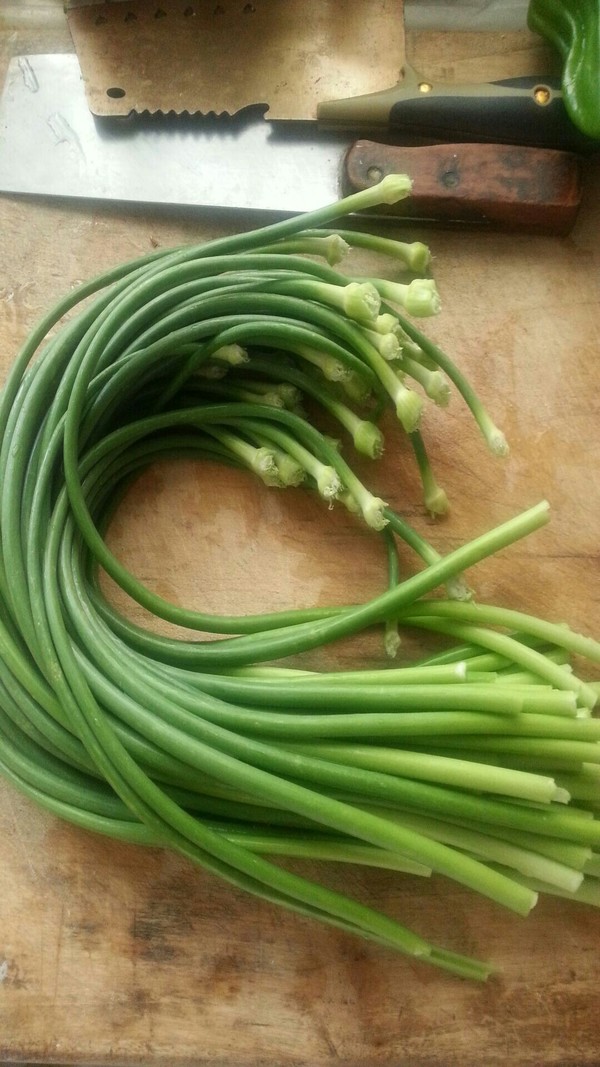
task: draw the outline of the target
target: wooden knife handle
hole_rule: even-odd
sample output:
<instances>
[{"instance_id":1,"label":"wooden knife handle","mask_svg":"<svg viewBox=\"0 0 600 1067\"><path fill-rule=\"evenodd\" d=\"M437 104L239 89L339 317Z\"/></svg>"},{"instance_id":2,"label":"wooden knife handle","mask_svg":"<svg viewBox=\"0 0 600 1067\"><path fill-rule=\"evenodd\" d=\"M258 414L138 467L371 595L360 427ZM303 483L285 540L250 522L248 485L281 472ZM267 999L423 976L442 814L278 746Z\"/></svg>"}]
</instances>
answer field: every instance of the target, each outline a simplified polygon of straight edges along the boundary
<instances>
[{"instance_id":1,"label":"wooden knife handle","mask_svg":"<svg viewBox=\"0 0 600 1067\"><path fill-rule=\"evenodd\" d=\"M558 150L496 144L440 144L407 148L362 140L354 143L347 152L344 168L344 192L351 192L373 185L387 173L407 173L413 180L413 196L393 207L381 209L387 213L424 220L486 224L494 228L558 234L567 234L573 226L581 200L581 172L578 156Z\"/></svg>"}]
</instances>

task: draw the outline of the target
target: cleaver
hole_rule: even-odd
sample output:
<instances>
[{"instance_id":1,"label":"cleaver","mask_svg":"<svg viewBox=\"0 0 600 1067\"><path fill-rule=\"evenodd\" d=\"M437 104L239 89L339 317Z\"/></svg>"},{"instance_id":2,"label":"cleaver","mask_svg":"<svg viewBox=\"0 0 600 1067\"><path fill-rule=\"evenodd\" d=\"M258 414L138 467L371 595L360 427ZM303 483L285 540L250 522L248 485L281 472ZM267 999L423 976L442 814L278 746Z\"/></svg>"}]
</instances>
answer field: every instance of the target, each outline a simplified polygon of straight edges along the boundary
<instances>
[{"instance_id":1,"label":"cleaver","mask_svg":"<svg viewBox=\"0 0 600 1067\"><path fill-rule=\"evenodd\" d=\"M387 173L406 172L413 178L413 196L388 211L395 218L490 226L546 233L567 233L574 223L581 197L579 159L569 152L520 146L466 143L402 146L355 139L343 131L321 131L312 124L274 124L260 118L252 122L178 116L174 123L169 116L136 117L133 121L109 122L95 118L88 108L77 55L20 56L11 60L0 106L0 191L25 194L266 211L288 214L308 211L380 180Z\"/></svg>"}]
</instances>

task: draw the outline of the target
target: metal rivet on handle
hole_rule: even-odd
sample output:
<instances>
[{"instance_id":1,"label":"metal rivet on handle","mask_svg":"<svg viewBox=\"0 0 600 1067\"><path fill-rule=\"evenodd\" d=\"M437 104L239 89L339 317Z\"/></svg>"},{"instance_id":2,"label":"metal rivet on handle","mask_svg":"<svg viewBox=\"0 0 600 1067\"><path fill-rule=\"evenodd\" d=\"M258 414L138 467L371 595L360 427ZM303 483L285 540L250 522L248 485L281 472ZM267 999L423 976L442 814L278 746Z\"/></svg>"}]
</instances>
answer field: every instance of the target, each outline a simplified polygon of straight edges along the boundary
<instances>
[{"instance_id":1,"label":"metal rivet on handle","mask_svg":"<svg viewBox=\"0 0 600 1067\"><path fill-rule=\"evenodd\" d=\"M382 180L384 173L382 167L375 165L373 165L367 168L367 178L371 183L375 184Z\"/></svg>"},{"instance_id":2,"label":"metal rivet on handle","mask_svg":"<svg viewBox=\"0 0 600 1067\"><path fill-rule=\"evenodd\" d=\"M533 96L536 103L541 106L547 105L551 99L551 91L547 86L541 85L536 87L533 92Z\"/></svg>"}]
</instances>

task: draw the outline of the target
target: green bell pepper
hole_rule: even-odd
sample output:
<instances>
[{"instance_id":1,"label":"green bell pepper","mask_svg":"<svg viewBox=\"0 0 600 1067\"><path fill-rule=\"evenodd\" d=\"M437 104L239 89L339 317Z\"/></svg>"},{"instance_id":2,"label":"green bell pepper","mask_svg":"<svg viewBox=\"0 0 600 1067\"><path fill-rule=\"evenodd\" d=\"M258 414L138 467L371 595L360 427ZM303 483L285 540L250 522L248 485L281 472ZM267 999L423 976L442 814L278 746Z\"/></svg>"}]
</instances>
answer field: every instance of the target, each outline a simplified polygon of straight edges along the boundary
<instances>
[{"instance_id":1,"label":"green bell pepper","mask_svg":"<svg viewBox=\"0 0 600 1067\"><path fill-rule=\"evenodd\" d=\"M562 86L565 107L574 125L588 137L600 140L600 0L530 0L527 19L529 28L547 38L560 53L563 61Z\"/></svg>"}]
</instances>

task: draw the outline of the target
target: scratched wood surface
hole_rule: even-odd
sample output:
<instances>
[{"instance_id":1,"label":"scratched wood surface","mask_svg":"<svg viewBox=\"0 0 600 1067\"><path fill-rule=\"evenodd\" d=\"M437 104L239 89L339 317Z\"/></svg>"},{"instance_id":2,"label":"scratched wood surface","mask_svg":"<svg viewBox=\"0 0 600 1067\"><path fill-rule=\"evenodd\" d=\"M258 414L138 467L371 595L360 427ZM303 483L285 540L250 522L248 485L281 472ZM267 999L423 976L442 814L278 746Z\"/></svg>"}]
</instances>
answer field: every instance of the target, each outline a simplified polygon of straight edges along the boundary
<instances>
[{"instance_id":1,"label":"scratched wood surface","mask_svg":"<svg viewBox=\"0 0 600 1067\"><path fill-rule=\"evenodd\" d=\"M62 825L0 782L0 1062L209 1067L376 1067L584 1066L599 1063L600 914L592 909L544 899L525 921L436 878L424 884L390 873L296 866L396 916L434 940L494 961L501 973L483 986L468 984L246 898L165 851L139 851ZM436 468L454 506L447 520L432 527L422 512L412 465L401 441L372 472L370 480L444 551L544 497L552 504L553 522L530 540L479 567L470 575L478 596L536 612L598 635L599 606L600 432L599 289L600 177L597 163L586 168L584 206L572 235L562 239L429 230L427 235L445 308L429 329L452 352L480 390L510 440L511 456L503 463L487 455L461 403L430 416L425 427ZM148 471L120 510L111 536L122 557L154 588L176 600L226 612L339 601L370 595L382 587L384 566L379 544L340 512L328 512L301 492L275 493L230 472L188 464ZM0 357L3 376L23 338L44 310L75 283L114 263L159 247L239 229L251 221L222 216L29 201L0 197ZM336 662L382 661L379 639L371 636L331 653ZM56 4L41 3L50 50L66 46ZM3 48L27 52L41 37L22 21ZM374 263L358 256L353 269L369 272Z\"/></svg>"}]
</instances>

